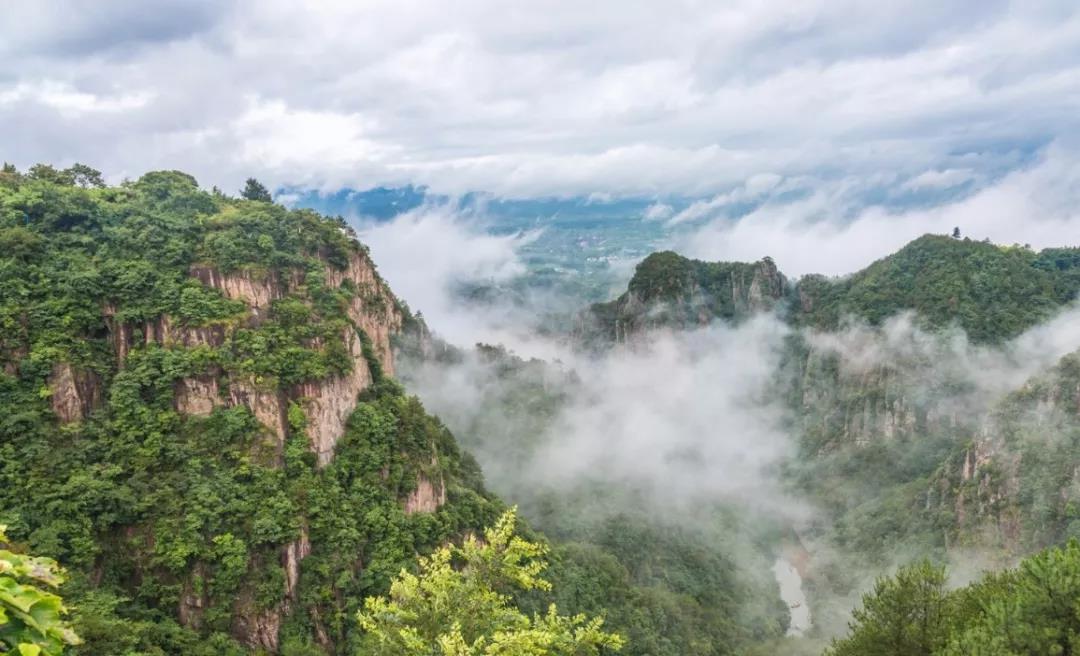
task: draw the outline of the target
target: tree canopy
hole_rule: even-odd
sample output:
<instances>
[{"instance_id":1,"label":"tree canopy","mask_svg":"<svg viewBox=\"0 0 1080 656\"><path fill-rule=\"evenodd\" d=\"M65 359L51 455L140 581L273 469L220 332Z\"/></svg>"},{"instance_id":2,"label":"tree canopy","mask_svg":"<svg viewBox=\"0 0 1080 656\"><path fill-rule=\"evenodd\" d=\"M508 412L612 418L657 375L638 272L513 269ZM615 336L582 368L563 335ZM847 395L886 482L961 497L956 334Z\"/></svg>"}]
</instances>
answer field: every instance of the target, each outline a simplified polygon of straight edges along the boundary
<instances>
[{"instance_id":1,"label":"tree canopy","mask_svg":"<svg viewBox=\"0 0 1080 656\"><path fill-rule=\"evenodd\" d=\"M62 571L53 559L17 554L3 548L0 552L0 647L2 656L59 656L67 645L75 645L82 642L64 618L67 611L60 596L39 587L55 588L64 582ZM0 526L0 543L7 543L6 526Z\"/></svg>"},{"instance_id":2,"label":"tree canopy","mask_svg":"<svg viewBox=\"0 0 1080 656\"><path fill-rule=\"evenodd\" d=\"M366 634L358 653L374 656L479 656L516 655L589 656L621 650L623 640L619 635L603 631L603 619L560 615L552 603L546 613L528 617L512 604L511 590L550 590L550 584L540 576L546 567L547 546L526 540L515 534L516 512L510 509L490 528L486 529L482 540L470 535L461 546L445 545L428 557L421 558L418 575L404 570L393 580L388 597L369 597L357 617Z\"/></svg>"},{"instance_id":3,"label":"tree canopy","mask_svg":"<svg viewBox=\"0 0 1080 656\"><path fill-rule=\"evenodd\" d=\"M945 569L923 562L901 568L894 576L879 579L871 592L864 596L862 606L854 612L849 635L833 643L826 656L962 656L972 654L1003 656L1031 654L1060 655L1076 654L1080 643L1080 544L1074 539L1064 547L1049 549L1026 559L1015 569L989 574L968 586L950 591L945 588Z\"/></svg>"},{"instance_id":4,"label":"tree canopy","mask_svg":"<svg viewBox=\"0 0 1080 656\"><path fill-rule=\"evenodd\" d=\"M272 198L268 189L255 178L247 178L244 188L240 192L242 197L248 200L266 202L272 202Z\"/></svg>"}]
</instances>

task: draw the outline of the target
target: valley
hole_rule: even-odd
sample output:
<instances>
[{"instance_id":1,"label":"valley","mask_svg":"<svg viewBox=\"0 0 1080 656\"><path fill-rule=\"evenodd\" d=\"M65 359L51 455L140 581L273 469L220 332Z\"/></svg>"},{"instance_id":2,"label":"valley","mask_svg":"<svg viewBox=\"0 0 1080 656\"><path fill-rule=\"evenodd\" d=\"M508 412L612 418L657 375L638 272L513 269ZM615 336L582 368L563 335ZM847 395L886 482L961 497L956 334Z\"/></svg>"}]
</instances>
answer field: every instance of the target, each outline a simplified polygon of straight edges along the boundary
<instances>
[{"instance_id":1,"label":"valley","mask_svg":"<svg viewBox=\"0 0 1080 656\"><path fill-rule=\"evenodd\" d=\"M881 577L895 571L933 582L938 563L971 581L1079 537L1080 345L1074 300L1080 288L1080 249L1029 249L929 234L846 278L784 276L781 262L701 262L668 251L648 255L615 299L590 305L586 294L569 318L531 336L552 358L524 358L499 344L453 345L393 291L348 222L270 202L203 191L186 173L153 171L125 185L78 184L62 170L39 167L0 176L2 365L4 521L12 545L57 560L71 575L62 590L81 641L71 653L369 653L380 631L379 601L422 557L495 525L511 506L521 513L510 527L549 549L545 587L527 586L502 598L539 622L548 607L603 623L587 636L597 653L652 654L844 653L846 627L864 592L891 590ZM467 309L476 296L459 286L451 288Z\"/></svg>"}]
</instances>

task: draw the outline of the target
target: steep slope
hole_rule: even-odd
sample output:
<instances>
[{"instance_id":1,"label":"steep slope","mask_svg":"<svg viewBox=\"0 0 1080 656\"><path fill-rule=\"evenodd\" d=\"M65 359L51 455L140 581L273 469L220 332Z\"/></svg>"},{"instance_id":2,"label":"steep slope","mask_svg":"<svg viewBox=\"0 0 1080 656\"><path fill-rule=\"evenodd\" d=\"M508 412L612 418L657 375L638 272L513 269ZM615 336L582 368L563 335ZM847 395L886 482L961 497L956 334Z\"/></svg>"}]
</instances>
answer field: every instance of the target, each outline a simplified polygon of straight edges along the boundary
<instances>
[{"instance_id":1,"label":"steep slope","mask_svg":"<svg viewBox=\"0 0 1080 656\"><path fill-rule=\"evenodd\" d=\"M1009 341L1054 317L1074 300L1080 290L1080 248L1058 248L1041 251L928 235L845 279L806 276L773 295L769 305L792 331L785 343L783 362L769 394L786 398L787 422L799 450L785 468L786 481L823 512L811 525L800 527L800 536L814 554L807 576L816 623L843 627L851 599L875 567L919 554L942 558L977 551L984 566L997 565L1078 534L1077 420L1074 354L1024 384L1014 372L1036 370L1019 358L1052 365L1048 342L1037 353ZM732 304L708 307L701 292L703 264L663 252L642 263L623 297L583 312L583 325L606 326L602 331L578 331L588 347L640 341L654 330L693 328L717 319L739 324L747 315ZM753 264L716 263L719 270L753 270ZM1074 348L1069 337L1052 346Z\"/></svg>"},{"instance_id":2,"label":"steep slope","mask_svg":"<svg viewBox=\"0 0 1080 656\"><path fill-rule=\"evenodd\" d=\"M1036 252L1021 246L1004 247L985 242L925 234L898 251L842 279L809 274L791 283L768 256L755 263L698 261L668 251L654 253L639 263L625 293L611 302L595 304L580 315L577 336L591 346L630 341L643 333L660 328L691 328L719 319L735 323L756 312L778 309L792 324L824 330L836 330L846 318L855 317L876 325L904 310L913 311L923 326L939 328L955 322L975 342L993 342L1012 337L1052 315L1054 310L1075 299L1080 291L1080 248L1054 248Z\"/></svg>"},{"instance_id":3,"label":"steep slope","mask_svg":"<svg viewBox=\"0 0 1080 656\"><path fill-rule=\"evenodd\" d=\"M1004 247L989 243L936 235L926 235L913 241L897 252L846 278L830 279L819 276L807 276L799 280L797 287L798 306L794 318L801 324L827 329L836 328L845 316L857 316L875 325L903 310L911 310L928 326L940 327L955 321L974 342L991 342L1012 337L1045 319L1058 307L1075 299L1080 289L1080 248L1047 249L1038 253L1021 246Z\"/></svg>"},{"instance_id":4,"label":"steep slope","mask_svg":"<svg viewBox=\"0 0 1080 656\"><path fill-rule=\"evenodd\" d=\"M87 642L80 653L240 653L315 645L337 653L348 653L353 611L365 595L384 591L390 577L422 550L493 520L499 505L484 494L477 469L444 427L388 377L394 372L392 340L408 317L346 225L309 212L203 192L189 175L158 171L116 188L79 187L47 167L28 177L7 171L0 180L0 513L13 539L74 569L79 628Z\"/></svg>"},{"instance_id":5,"label":"steep slope","mask_svg":"<svg viewBox=\"0 0 1080 656\"><path fill-rule=\"evenodd\" d=\"M1065 357L1048 371L1037 376L1006 397L982 423L975 435L938 473L930 497L938 509L953 513L958 528L957 539L961 544L989 544L1012 553L1022 553L1080 537L1080 355L1080 351Z\"/></svg>"},{"instance_id":6,"label":"steep slope","mask_svg":"<svg viewBox=\"0 0 1080 656\"><path fill-rule=\"evenodd\" d=\"M773 527L758 522L759 517L717 503L671 504L658 511L654 491L639 490L634 483L599 472L562 478L560 465L546 461L543 476L537 474L538 456L550 450L552 438L565 430L565 414L576 400L592 395L577 373L560 364L518 357L504 349L480 344L472 351L447 352L434 349L411 348L399 362L402 377L453 429L461 442L483 464L491 488L507 501L519 505L522 515L556 542L551 576L560 609L588 614L605 613L607 626L628 638L622 653L628 656L670 656L739 654L759 640L783 636L788 616L769 569L771 561L762 546ZM543 613L547 599L529 599L528 607ZM610 449L620 448L614 432ZM643 460L659 455L641 451Z\"/></svg>"},{"instance_id":7,"label":"steep slope","mask_svg":"<svg viewBox=\"0 0 1080 656\"><path fill-rule=\"evenodd\" d=\"M587 344L603 346L608 343L630 342L651 330L662 328L685 328L704 325L717 318L737 322L753 313L770 310L785 299L790 290L787 280L768 257L754 263L722 262L706 262L688 259L670 251L651 254L638 265L625 293L612 302L595 304L579 317L578 338Z\"/></svg>"}]
</instances>

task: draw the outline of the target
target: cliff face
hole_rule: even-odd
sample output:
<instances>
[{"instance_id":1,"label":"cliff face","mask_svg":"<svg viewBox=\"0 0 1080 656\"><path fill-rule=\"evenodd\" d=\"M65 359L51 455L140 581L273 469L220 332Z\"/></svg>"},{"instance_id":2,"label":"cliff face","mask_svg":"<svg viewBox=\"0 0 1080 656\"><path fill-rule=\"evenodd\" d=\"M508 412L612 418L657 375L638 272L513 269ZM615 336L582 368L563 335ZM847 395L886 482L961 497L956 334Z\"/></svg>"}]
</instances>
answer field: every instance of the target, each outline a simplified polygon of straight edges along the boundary
<instances>
[{"instance_id":1,"label":"cliff face","mask_svg":"<svg viewBox=\"0 0 1080 656\"><path fill-rule=\"evenodd\" d=\"M1080 351L1065 357L1049 371L1037 376L1001 401L984 420L974 438L940 470L932 498L942 506L953 509L957 528L956 539L961 544L995 545L1015 555L1077 536L1080 516L1080 410Z\"/></svg>"},{"instance_id":2,"label":"cliff face","mask_svg":"<svg viewBox=\"0 0 1080 656\"><path fill-rule=\"evenodd\" d=\"M578 338L588 344L625 343L641 339L650 332L663 329L684 329L706 325L716 319L737 322L755 313L772 310L791 292L787 281L770 258L751 263L705 262L684 258L672 252L663 252L651 255L639 264L626 292L614 301L594 305L580 316L576 332Z\"/></svg>"},{"instance_id":3,"label":"cliff face","mask_svg":"<svg viewBox=\"0 0 1080 656\"><path fill-rule=\"evenodd\" d=\"M0 506L19 519L12 536L39 552L60 559L87 592L125 600L114 613L124 621L153 616L159 629L132 639L155 653L186 653L210 639L233 652L278 653L285 635L339 654L349 642L351 605L371 594L385 594L389 575L432 547L488 524L498 511L450 433L394 380L394 345L409 318L345 223L310 212L204 192L182 172L154 172L124 187L88 190L29 178L0 189L0 242L26 245L14 259L0 252L0 407L3 466L28 482L21 491L0 488ZM88 653L112 653L113 646L87 645Z\"/></svg>"},{"instance_id":4,"label":"cliff face","mask_svg":"<svg viewBox=\"0 0 1080 656\"><path fill-rule=\"evenodd\" d=\"M928 435L973 435L979 424L978 418L973 419L968 411L974 407L963 391L963 382L943 375L935 360L924 353L906 356L890 355L877 359L851 343L857 340L849 335L822 339L820 334L808 333L791 343L786 374L791 383L792 409L799 424L804 446L812 453L826 453L850 446L860 447L913 439Z\"/></svg>"},{"instance_id":5,"label":"cliff face","mask_svg":"<svg viewBox=\"0 0 1080 656\"><path fill-rule=\"evenodd\" d=\"M822 480L836 479L864 486L866 497L841 500L859 517L884 499L907 508L908 517L892 520L918 531L933 530L946 548L973 548L992 551L1005 560L1065 540L1080 528L1080 439L1080 354L1067 355L1057 365L1002 398L973 385L972 371L953 371L950 361L962 370L966 362L949 360L949 340L939 342L940 351L918 349L877 359L860 349L858 334L844 333L841 338L814 336L800 342L788 359L792 416L809 468Z\"/></svg>"},{"instance_id":6,"label":"cliff face","mask_svg":"<svg viewBox=\"0 0 1080 656\"><path fill-rule=\"evenodd\" d=\"M52 410L60 421L66 423L81 420L87 417L91 411L100 404L102 395L100 377L91 371L79 368L67 363L56 363L48 380Z\"/></svg>"},{"instance_id":7,"label":"cliff face","mask_svg":"<svg viewBox=\"0 0 1080 656\"><path fill-rule=\"evenodd\" d=\"M196 374L179 378L174 384L174 408L184 416L206 417L219 407L245 407L263 426L280 466L285 442L292 430L288 418L289 404L296 404L304 412L306 438L320 468L330 463L360 394L380 376L394 372L391 338L401 329L403 317L391 292L377 275L366 253L352 252L344 269L327 264L318 272L329 291L342 291L347 297L347 321L340 334L349 365L348 372L286 386L214 364ZM103 320L109 330L118 365L122 369L139 333L143 347L228 349L240 330L256 327L271 318L273 303L292 297L309 302L305 285L311 272L295 268L283 275L273 272L257 273L249 270L227 273L201 264L190 269L190 276L228 299L245 303L246 312L225 322L202 326L185 326L166 315L137 327L115 320L118 308L110 304L103 309ZM302 562L313 551L306 528L298 538L280 547L280 561L285 574L283 596L277 604L259 609L248 593L236 601L234 634L250 647L276 652L282 619L294 609ZM59 421L68 422L85 417L101 400L101 379L65 364L58 366L52 379L54 406ZM418 473L415 489L400 502L406 514L437 511L446 501L444 484ZM182 623L199 629L207 603L196 582L206 577L197 564L180 600L177 614ZM371 352L366 354L359 330L370 340ZM317 337L311 344L317 348L323 346Z\"/></svg>"},{"instance_id":8,"label":"cliff face","mask_svg":"<svg viewBox=\"0 0 1080 656\"><path fill-rule=\"evenodd\" d=\"M394 296L378 276L367 254L353 251L343 269L325 262L320 273L329 289L348 291L347 315L352 324L344 327L340 335L352 367L348 373L300 383L287 389L261 383L255 377L224 371L218 366L177 381L175 388L175 408L184 415L208 415L217 407L243 406L249 409L281 447L288 431L287 414L289 402L298 402L307 416L307 436L321 466L330 461L347 419L355 407L358 395L375 381L371 366L378 366L384 374L392 375L394 370L391 338L401 330L403 318ZM107 303L102 312L120 368L132 347L135 334L141 333L143 345L157 344L166 347L224 347L231 341L236 330L257 325L268 317L273 302L301 292L309 272L296 268L283 275L273 272L257 273L248 269L224 274L209 265L192 266L189 275L229 299L245 303L247 314L224 323L201 326L185 326L166 315L137 327L116 321L117 306ZM83 374L81 386L76 384L77 371L67 364L59 369L54 383L57 415L64 422L84 417L101 398L100 389ZM361 330L371 341L375 362L367 361L357 329Z\"/></svg>"}]
</instances>

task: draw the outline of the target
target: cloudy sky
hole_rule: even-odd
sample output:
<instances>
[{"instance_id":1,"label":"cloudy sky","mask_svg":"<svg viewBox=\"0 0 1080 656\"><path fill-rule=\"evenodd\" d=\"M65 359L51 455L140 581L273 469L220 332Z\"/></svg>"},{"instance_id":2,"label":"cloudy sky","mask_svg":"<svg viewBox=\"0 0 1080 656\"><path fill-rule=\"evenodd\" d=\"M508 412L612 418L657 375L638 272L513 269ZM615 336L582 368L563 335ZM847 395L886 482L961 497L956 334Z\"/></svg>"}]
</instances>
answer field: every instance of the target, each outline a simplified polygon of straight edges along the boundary
<instances>
[{"instance_id":1,"label":"cloudy sky","mask_svg":"<svg viewBox=\"0 0 1080 656\"><path fill-rule=\"evenodd\" d=\"M181 0L46 1L8 4L0 29L0 138L4 158L18 163L87 161L117 178L160 166L189 169L205 183L231 188L250 173L277 184L364 188L381 183L418 182L446 191L481 190L516 196L599 193L712 195L752 179L879 177L913 188L939 188L979 182L1025 163L1046 144L1068 140L1080 119L1080 17L1073 2L915 1L900 3L825 1L668 2L454 2L237 2Z\"/></svg>"},{"instance_id":2,"label":"cloudy sky","mask_svg":"<svg viewBox=\"0 0 1080 656\"><path fill-rule=\"evenodd\" d=\"M450 194L476 190L516 198L587 195L656 198L652 219L704 225L682 248L701 257L758 256L793 228L818 238L832 250L788 269L838 272L857 263L849 255L874 235L902 225L896 239L879 240L883 248L927 230L947 230L961 220L997 241L1042 244L1080 233L1076 213L1080 167L1080 13L1075 2L914 0L898 3L808 0L507 2L463 0L451 4L416 1L229 2L222 0L44 0L6 5L0 28L0 158L25 167L37 161L90 163L115 181L156 168L178 168L229 191L251 174L272 186L329 191L414 183ZM674 195L697 202L675 210L663 200ZM808 257L805 246L791 246L790 258ZM702 221L746 215L739 223ZM733 225L740 230L738 248L732 247Z\"/></svg>"}]
</instances>

